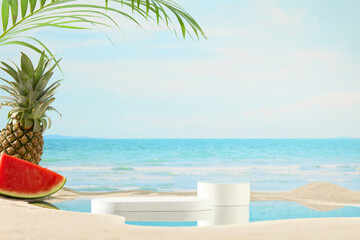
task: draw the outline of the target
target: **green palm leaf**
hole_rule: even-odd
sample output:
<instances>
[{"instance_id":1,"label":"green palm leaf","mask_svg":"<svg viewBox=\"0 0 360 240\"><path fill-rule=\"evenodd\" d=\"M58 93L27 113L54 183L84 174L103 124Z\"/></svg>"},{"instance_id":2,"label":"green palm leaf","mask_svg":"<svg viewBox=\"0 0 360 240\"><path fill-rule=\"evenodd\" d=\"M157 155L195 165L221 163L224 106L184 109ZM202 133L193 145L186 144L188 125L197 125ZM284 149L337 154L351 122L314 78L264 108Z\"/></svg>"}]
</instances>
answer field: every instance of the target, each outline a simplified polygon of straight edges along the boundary
<instances>
[{"instance_id":1,"label":"green palm leaf","mask_svg":"<svg viewBox=\"0 0 360 240\"><path fill-rule=\"evenodd\" d=\"M29 31L38 28L51 27L81 30L94 29L101 27L114 27L120 29L119 23L119 19L124 18L141 27L140 23L135 19L135 15L148 21L155 21L159 26L162 21L169 29L179 29L184 38L188 35L195 34L196 38L202 37L206 38L205 34L197 22L180 6L170 0L106 0L101 2L95 1L90 4L86 4L79 0L1 0L1 18L3 31L0 37L0 46L12 44L21 45L29 48L37 52L41 53L40 48L45 48L48 58L54 56L45 45L41 41L36 38L23 35ZM173 17L177 22L177 27L170 21ZM125 10L131 10L131 15ZM10 24L8 19L12 20Z\"/></svg>"},{"instance_id":2,"label":"green palm leaf","mask_svg":"<svg viewBox=\"0 0 360 240\"><path fill-rule=\"evenodd\" d=\"M2 5L2 10L1 15L2 13L2 19L3 31L5 32L7 28L8 24L9 12L9 6L10 6L8 1L7 0L3 0Z\"/></svg>"},{"instance_id":3,"label":"green palm leaf","mask_svg":"<svg viewBox=\"0 0 360 240\"><path fill-rule=\"evenodd\" d=\"M28 0L21 0L21 8L22 18L24 18L26 14L28 5Z\"/></svg>"}]
</instances>

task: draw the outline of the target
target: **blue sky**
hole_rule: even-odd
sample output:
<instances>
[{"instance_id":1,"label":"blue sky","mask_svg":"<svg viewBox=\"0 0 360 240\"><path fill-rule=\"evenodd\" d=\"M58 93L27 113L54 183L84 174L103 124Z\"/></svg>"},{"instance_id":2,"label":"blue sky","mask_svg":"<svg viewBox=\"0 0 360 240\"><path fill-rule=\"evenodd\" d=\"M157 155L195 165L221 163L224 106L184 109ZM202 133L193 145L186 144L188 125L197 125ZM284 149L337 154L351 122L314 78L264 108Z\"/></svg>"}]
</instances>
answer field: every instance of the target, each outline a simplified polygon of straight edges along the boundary
<instances>
[{"instance_id":1,"label":"blue sky","mask_svg":"<svg viewBox=\"0 0 360 240\"><path fill-rule=\"evenodd\" d=\"M62 112L63 118L52 113L53 126L45 133L78 136L117 138L313 138L351 136L360 138L360 30L358 32L360 1L292 0L202 1L183 0L178 2L200 23L209 39L196 40L176 38L173 33L159 29L153 24L144 24L145 33L128 22L121 20L121 32L108 30L107 34L115 41L116 48L99 32L80 32L68 30L42 30L34 34L49 45L62 59L63 76L57 74L57 78L64 78L53 105ZM0 48L0 60L19 59L18 48ZM1 122L5 125L7 112L3 108L0 112Z\"/></svg>"}]
</instances>

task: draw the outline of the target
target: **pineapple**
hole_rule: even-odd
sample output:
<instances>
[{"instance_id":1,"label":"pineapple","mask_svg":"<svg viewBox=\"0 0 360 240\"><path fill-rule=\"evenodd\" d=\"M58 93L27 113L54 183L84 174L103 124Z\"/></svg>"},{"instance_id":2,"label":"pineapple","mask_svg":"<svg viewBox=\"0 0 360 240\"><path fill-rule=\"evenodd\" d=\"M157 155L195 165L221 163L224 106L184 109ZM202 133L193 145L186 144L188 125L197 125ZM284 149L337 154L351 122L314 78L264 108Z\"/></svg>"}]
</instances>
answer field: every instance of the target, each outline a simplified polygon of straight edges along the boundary
<instances>
[{"instance_id":1,"label":"pineapple","mask_svg":"<svg viewBox=\"0 0 360 240\"><path fill-rule=\"evenodd\" d=\"M43 134L45 130L51 126L51 120L45 113L50 110L56 111L61 116L57 110L50 105L55 99L54 97L55 91L60 84L61 79L47 87L50 79L53 74L54 68L58 65L59 61L55 61L54 65L49 66L52 59L47 59L43 51L35 70L29 57L23 53L21 55L21 69L15 64L16 70L6 63L0 62L4 66L0 68L12 77L14 81L9 81L0 77L7 85L0 85L0 88L11 95L9 96L0 96L0 98L5 99L0 105L12 107L8 114L8 123L4 129L0 132L0 151L5 153L39 165L43 151ZM48 71L45 70L49 67Z\"/></svg>"}]
</instances>

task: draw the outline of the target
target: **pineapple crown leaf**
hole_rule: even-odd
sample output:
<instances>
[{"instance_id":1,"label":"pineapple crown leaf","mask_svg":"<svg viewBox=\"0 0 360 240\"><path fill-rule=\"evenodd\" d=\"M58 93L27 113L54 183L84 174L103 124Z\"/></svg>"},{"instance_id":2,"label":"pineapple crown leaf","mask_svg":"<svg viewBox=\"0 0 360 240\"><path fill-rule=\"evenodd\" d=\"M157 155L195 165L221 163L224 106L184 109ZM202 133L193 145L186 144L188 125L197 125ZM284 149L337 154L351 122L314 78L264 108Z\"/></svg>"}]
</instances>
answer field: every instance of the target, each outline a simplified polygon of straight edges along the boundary
<instances>
[{"instance_id":1,"label":"pineapple crown leaf","mask_svg":"<svg viewBox=\"0 0 360 240\"><path fill-rule=\"evenodd\" d=\"M18 121L26 129L31 129L35 132L43 132L51 126L51 119L44 113L48 111L54 111L61 115L57 110L50 105L55 101L54 94L56 93L56 89L60 86L60 80L56 81L48 86L47 86L53 74L53 71L59 63L61 59L57 60L53 58L48 59L43 51L35 68L27 54L21 53L21 62L20 69L14 62L15 68L5 63L1 62L2 66L1 68L12 77L15 81L9 81L0 77L1 80L9 85L0 85L0 89L11 95L9 96L0 97L1 98L7 100L2 102L2 105L12 107L8 114L9 121ZM50 65L51 61L56 62Z\"/></svg>"},{"instance_id":2,"label":"pineapple crown leaf","mask_svg":"<svg viewBox=\"0 0 360 240\"><path fill-rule=\"evenodd\" d=\"M39 95L40 101L44 100L48 98L49 98L55 94L55 90L60 86L60 83L58 83L62 80L59 80L55 82L45 90L40 94L42 95Z\"/></svg>"},{"instance_id":3,"label":"pineapple crown leaf","mask_svg":"<svg viewBox=\"0 0 360 240\"><path fill-rule=\"evenodd\" d=\"M33 129L36 133L37 132L41 131L42 129L40 125L40 120L38 119L34 119L34 122Z\"/></svg>"},{"instance_id":4,"label":"pineapple crown leaf","mask_svg":"<svg viewBox=\"0 0 360 240\"><path fill-rule=\"evenodd\" d=\"M32 85L31 78L27 75L25 71L21 70L22 71L18 72L18 76L20 80L21 78L22 83L26 88L27 90L32 89Z\"/></svg>"},{"instance_id":5,"label":"pineapple crown leaf","mask_svg":"<svg viewBox=\"0 0 360 240\"><path fill-rule=\"evenodd\" d=\"M0 78L0 79L9 84L17 94L23 94L24 90L25 89L18 84L19 83L9 81L1 77Z\"/></svg>"},{"instance_id":6,"label":"pineapple crown leaf","mask_svg":"<svg viewBox=\"0 0 360 240\"><path fill-rule=\"evenodd\" d=\"M37 89L43 91L48 83L53 74L53 72L54 68L58 65L61 59L55 62L55 63L47 72L43 74L43 70L42 73L43 75L36 81ZM50 61L49 59L45 64Z\"/></svg>"},{"instance_id":7,"label":"pineapple crown leaf","mask_svg":"<svg viewBox=\"0 0 360 240\"><path fill-rule=\"evenodd\" d=\"M41 118L40 121L42 125L42 127L41 132L44 133L46 129L50 128L49 127L47 123L47 120L45 118Z\"/></svg>"},{"instance_id":8,"label":"pineapple crown leaf","mask_svg":"<svg viewBox=\"0 0 360 240\"><path fill-rule=\"evenodd\" d=\"M18 66L11 60L9 60L15 67L16 68L16 72L19 72L20 70Z\"/></svg>"},{"instance_id":9,"label":"pineapple crown leaf","mask_svg":"<svg viewBox=\"0 0 360 240\"><path fill-rule=\"evenodd\" d=\"M50 106L48 106L46 110L49 111L54 111L59 114L60 117L62 117L61 113L56 109L54 107ZM50 118L49 119L50 121Z\"/></svg>"},{"instance_id":10,"label":"pineapple crown leaf","mask_svg":"<svg viewBox=\"0 0 360 240\"><path fill-rule=\"evenodd\" d=\"M39 80L40 76L42 76L45 69L44 63L45 57L44 51L40 58L36 69L35 72L35 79L36 85Z\"/></svg>"},{"instance_id":11,"label":"pineapple crown leaf","mask_svg":"<svg viewBox=\"0 0 360 240\"><path fill-rule=\"evenodd\" d=\"M51 119L44 113L42 117L46 119L48 123L48 128L52 127L51 126ZM59 112L60 116L61 116L61 115ZM56 108L55 110L57 111Z\"/></svg>"},{"instance_id":12,"label":"pineapple crown leaf","mask_svg":"<svg viewBox=\"0 0 360 240\"><path fill-rule=\"evenodd\" d=\"M55 61L54 65L46 72L53 72L55 68L55 66L56 68L62 59L58 59L60 60ZM45 68L47 66L52 59L48 60L45 64Z\"/></svg>"},{"instance_id":13,"label":"pineapple crown leaf","mask_svg":"<svg viewBox=\"0 0 360 240\"><path fill-rule=\"evenodd\" d=\"M0 85L0 89L1 89L7 92L12 95L16 95L16 93L13 88L3 85Z\"/></svg>"},{"instance_id":14,"label":"pineapple crown leaf","mask_svg":"<svg viewBox=\"0 0 360 240\"><path fill-rule=\"evenodd\" d=\"M1 99L6 99L11 101L15 101L16 103L17 99L13 97L4 96L0 96Z\"/></svg>"},{"instance_id":15,"label":"pineapple crown leaf","mask_svg":"<svg viewBox=\"0 0 360 240\"><path fill-rule=\"evenodd\" d=\"M54 101L55 101L55 98L52 98L48 99L45 101L39 104L39 112L45 112L47 107Z\"/></svg>"},{"instance_id":16,"label":"pineapple crown leaf","mask_svg":"<svg viewBox=\"0 0 360 240\"><path fill-rule=\"evenodd\" d=\"M22 52L21 53L21 68L28 76L28 77L33 79L34 77L34 68L32 63L30 59L27 55Z\"/></svg>"},{"instance_id":17,"label":"pineapple crown leaf","mask_svg":"<svg viewBox=\"0 0 360 240\"><path fill-rule=\"evenodd\" d=\"M17 76L17 71L14 69L9 65L4 62L1 62L1 64L5 67L1 67L1 69L8 73L8 74L14 78L18 77Z\"/></svg>"},{"instance_id":18,"label":"pineapple crown leaf","mask_svg":"<svg viewBox=\"0 0 360 240\"><path fill-rule=\"evenodd\" d=\"M15 107L8 112L10 113L8 113L11 119L11 116L15 113L19 111L25 111L26 109L27 108L17 107L18 106Z\"/></svg>"},{"instance_id":19,"label":"pineapple crown leaf","mask_svg":"<svg viewBox=\"0 0 360 240\"><path fill-rule=\"evenodd\" d=\"M53 74L53 72L46 72L45 74L41 76L41 77L38 81L38 83L36 89L42 91L44 90L49 81Z\"/></svg>"}]
</instances>

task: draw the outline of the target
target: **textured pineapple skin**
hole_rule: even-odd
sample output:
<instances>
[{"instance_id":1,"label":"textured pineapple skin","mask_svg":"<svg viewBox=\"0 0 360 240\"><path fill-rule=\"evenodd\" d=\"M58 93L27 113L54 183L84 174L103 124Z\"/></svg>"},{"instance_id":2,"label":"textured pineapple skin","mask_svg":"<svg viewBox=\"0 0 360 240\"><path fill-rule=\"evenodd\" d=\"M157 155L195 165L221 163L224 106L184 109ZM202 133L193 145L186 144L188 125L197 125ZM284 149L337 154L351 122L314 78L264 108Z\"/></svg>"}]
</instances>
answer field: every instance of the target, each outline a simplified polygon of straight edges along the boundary
<instances>
[{"instance_id":1,"label":"textured pineapple skin","mask_svg":"<svg viewBox=\"0 0 360 240\"><path fill-rule=\"evenodd\" d=\"M41 132L34 132L30 129L26 131L18 121L16 122L11 121L11 122L7 124L5 128L1 131L0 136L0 152L28 161L38 165L41 159L43 151L43 143L44 145L43 137Z\"/></svg>"}]
</instances>

